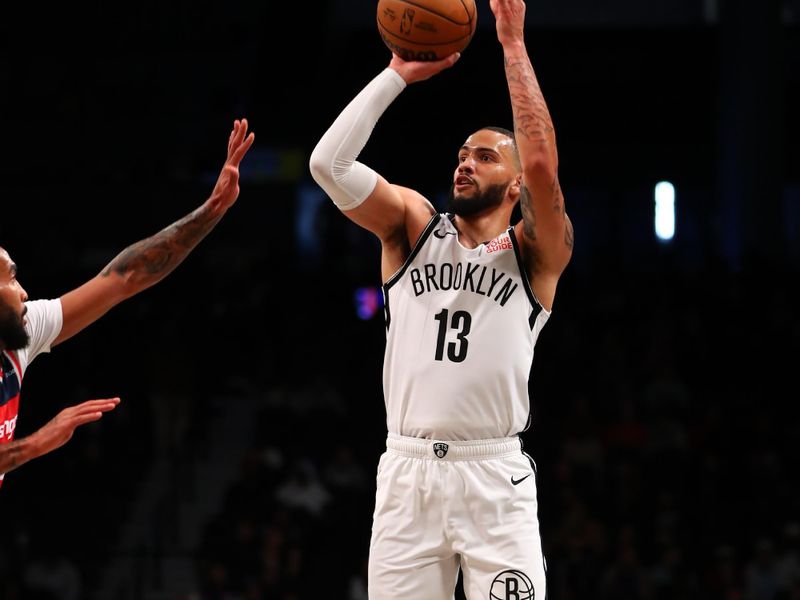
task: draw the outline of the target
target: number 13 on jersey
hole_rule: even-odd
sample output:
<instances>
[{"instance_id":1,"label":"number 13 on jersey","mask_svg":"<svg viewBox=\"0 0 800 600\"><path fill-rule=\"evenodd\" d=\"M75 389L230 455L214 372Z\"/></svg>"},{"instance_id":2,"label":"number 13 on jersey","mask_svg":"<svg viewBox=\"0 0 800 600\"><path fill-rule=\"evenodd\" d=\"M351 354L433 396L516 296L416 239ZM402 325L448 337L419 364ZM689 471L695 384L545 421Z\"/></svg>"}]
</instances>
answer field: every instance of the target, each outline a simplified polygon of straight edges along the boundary
<instances>
[{"instance_id":1,"label":"number 13 on jersey","mask_svg":"<svg viewBox=\"0 0 800 600\"><path fill-rule=\"evenodd\" d=\"M442 309L439 313L435 315L434 319L439 322L437 340L435 355L435 360L440 361L444 361L445 349L445 345L447 348L447 359L453 362L463 362L466 358L468 347L468 341L467 336L470 331L472 318L469 312L461 310L454 311L451 318L449 309ZM456 339L446 344L445 340L448 329L453 329L456 333Z\"/></svg>"}]
</instances>

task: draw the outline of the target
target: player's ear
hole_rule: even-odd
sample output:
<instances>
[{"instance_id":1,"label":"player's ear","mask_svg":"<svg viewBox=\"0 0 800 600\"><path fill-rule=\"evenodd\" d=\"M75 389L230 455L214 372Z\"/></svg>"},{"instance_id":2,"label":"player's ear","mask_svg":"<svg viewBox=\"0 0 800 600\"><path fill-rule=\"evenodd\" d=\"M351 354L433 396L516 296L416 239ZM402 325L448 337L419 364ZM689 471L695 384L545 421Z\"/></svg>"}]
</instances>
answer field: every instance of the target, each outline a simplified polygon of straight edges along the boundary
<instances>
[{"instance_id":1,"label":"player's ear","mask_svg":"<svg viewBox=\"0 0 800 600\"><path fill-rule=\"evenodd\" d=\"M522 174L518 174L512 181L509 187L508 193L511 200L516 203L520 198L523 188L522 178Z\"/></svg>"}]
</instances>

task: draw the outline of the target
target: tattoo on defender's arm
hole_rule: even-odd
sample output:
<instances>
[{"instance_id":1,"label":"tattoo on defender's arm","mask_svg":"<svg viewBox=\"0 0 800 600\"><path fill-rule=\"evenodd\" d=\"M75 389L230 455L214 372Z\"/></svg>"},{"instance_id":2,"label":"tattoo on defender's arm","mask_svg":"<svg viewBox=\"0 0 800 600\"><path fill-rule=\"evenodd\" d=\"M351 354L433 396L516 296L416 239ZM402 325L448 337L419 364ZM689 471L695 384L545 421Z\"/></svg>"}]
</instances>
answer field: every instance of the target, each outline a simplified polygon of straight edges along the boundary
<instances>
[{"instance_id":1,"label":"tattoo on defender's arm","mask_svg":"<svg viewBox=\"0 0 800 600\"><path fill-rule=\"evenodd\" d=\"M19 442L11 442L6 446L2 463L2 473L7 473L13 470L25 462L23 458Z\"/></svg>"},{"instance_id":2,"label":"tattoo on defender's arm","mask_svg":"<svg viewBox=\"0 0 800 600\"><path fill-rule=\"evenodd\" d=\"M200 207L185 217L152 236L128 247L112 260L100 275L107 278L112 272L121 275L134 272L144 277L143 283L155 282L178 266L195 246L211 231L221 217L212 217L204 207Z\"/></svg>"}]
</instances>

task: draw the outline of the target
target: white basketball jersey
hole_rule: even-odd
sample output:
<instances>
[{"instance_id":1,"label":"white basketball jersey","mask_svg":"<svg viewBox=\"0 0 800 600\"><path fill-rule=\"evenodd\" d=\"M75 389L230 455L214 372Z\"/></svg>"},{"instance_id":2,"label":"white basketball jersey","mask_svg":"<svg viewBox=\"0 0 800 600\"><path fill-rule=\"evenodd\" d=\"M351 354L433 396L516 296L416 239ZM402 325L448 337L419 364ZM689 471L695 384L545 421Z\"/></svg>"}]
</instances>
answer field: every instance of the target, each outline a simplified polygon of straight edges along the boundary
<instances>
[{"instance_id":1,"label":"white basketball jersey","mask_svg":"<svg viewBox=\"0 0 800 600\"><path fill-rule=\"evenodd\" d=\"M536 340L550 313L542 308L532 292L522 264L519 245L511 227L494 239L473 249L462 247L451 215L439 214L432 218L402 268L384 284L384 295L387 338L383 377L388 432L404 436L444 440L469 440L503 438L518 434L528 426L530 411L528 382Z\"/></svg>"}]
</instances>

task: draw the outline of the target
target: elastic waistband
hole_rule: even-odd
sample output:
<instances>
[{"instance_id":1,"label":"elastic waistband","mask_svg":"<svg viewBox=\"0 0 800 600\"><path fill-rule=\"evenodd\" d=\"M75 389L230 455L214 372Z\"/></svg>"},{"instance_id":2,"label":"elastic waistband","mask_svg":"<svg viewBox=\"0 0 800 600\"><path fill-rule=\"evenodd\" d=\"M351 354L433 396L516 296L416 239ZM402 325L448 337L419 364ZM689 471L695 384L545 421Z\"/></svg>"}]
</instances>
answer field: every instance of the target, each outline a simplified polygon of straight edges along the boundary
<instances>
[{"instance_id":1,"label":"elastic waistband","mask_svg":"<svg viewBox=\"0 0 800 600\"><path fill-rule=\"evenodd\" d=\"M402 456L437 460L456 461L490 459L507 457L521 454L522 446L519 437L515 437L466 441L448 441L407 437L389 433L386 442L387 451Z\"/></svg>"}]
</instances>

